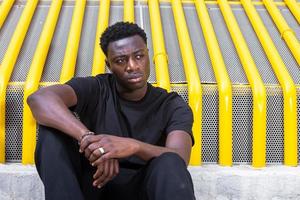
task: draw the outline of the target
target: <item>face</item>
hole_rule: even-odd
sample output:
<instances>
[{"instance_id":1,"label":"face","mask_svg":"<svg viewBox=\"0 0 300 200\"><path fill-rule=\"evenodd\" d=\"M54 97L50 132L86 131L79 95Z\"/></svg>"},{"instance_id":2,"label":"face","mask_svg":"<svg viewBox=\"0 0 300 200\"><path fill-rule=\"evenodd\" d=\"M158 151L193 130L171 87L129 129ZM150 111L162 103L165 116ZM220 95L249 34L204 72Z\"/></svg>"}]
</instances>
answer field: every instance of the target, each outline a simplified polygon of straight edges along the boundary
<instances>
[{"instance_id":1,"label":"face","mask_svg":"<svg viewBox=\"0 0 300 200\"><path fill-rule=\"evenodd\" d=\"M147 87L147 80L150 74L149 59L148 50L146 45L142 38L138 35L130 37L115 41L116 42L111 42L108 46L107 58L106 63L109 68L116 78L119 89L128 91L132 91Z\"/></svg>"}]
</instances>

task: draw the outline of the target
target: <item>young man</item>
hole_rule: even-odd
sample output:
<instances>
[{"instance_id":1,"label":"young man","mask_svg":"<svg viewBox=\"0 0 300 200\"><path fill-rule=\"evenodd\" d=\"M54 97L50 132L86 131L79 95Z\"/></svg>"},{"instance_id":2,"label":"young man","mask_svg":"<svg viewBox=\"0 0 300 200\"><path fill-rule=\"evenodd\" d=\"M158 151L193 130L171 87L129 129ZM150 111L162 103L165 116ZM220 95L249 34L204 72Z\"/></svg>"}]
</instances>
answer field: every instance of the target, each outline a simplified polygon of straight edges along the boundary
<instances>
[{"instance_id":1,"label":"young man","mask_svg":"<svg viewBox=\"0 0 300 200\"><path fill-rule=\"evenodd\" d=\"M191 110L177 93L167 93L164 89L152 87L147 81L150 72L146 33L134 23L119 22L106 29L101 38L101 47L106 57L106 65L113 74L102 74L95 77L75 78L62 85L56 85L41 89L28 98L28 103L36 120L40 125L38 143L36 149L36 167L45 187L45 198L53 200L85 200L117 200L121 199L130 200L190 200L195 199L192 180L187 168L193 141L192 132L193 117Z\"/></svg>"}]
</instances>

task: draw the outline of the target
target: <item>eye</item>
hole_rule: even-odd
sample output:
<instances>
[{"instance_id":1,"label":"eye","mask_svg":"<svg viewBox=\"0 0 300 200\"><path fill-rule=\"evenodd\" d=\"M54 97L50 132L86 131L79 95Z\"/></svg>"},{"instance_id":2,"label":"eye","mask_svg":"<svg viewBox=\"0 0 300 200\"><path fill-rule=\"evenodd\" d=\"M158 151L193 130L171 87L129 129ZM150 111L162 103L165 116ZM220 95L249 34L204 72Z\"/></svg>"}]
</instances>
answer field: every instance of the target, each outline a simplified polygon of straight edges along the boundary
<instances>
[{"instance_id":1,"label":"eye","mask_svg":"<svg viewBox=\"0 0 300 200\"><path fill-rule=\"evenodd\" d=\"M119 58L115 60L115 63L119 64L123 64L125 61L125 59L123 58Z\"/></svg>"},{"instance_id":2,"label":"eye","mask_svg":"<svg viewBox=\"0 0 300 200\"><path fill-rule=\"evenodd\" d=\"M137 58L138 60L144 57L144 55L142 54L137 54L136 56L136 60Z\"/></svg>"}]
</instances>

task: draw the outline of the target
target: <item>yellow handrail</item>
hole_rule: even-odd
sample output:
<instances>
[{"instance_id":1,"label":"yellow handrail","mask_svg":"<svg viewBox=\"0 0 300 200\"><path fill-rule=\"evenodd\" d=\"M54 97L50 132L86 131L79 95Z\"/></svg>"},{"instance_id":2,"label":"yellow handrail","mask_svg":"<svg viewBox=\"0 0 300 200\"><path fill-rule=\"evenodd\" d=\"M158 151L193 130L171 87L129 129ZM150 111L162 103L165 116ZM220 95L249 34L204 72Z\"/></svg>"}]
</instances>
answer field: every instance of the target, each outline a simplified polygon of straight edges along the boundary
<instances>
[{"instance_id":1,"label":"yellow handrail","mask_svg":"<svg viewBox=\"0 0 300 200\"><path fill-rule=\"evenodd\" d=\"M56 0L51 2L52 3L39 40L26 80L24 87L24 96L23 103L24 107L23 114L23 129L22 164L34 164L34 151L36 143L36 122L33 117L30 109L26 101L27 101L28 96L37 90L39 86L39 82L41 78L44 66L53 36L55 28L61 8L63 0Z\"/></svg>"},{"instance_id":2,"label":"yellow handrail","mask_svg":"<svg viewBox=\"0 0 300 200\"><path fill-rule=\"evenodd\" d=\"M266 162L266 90L254 62L252 57L235 18L227 1L228 0L218 0L219 5L234 44L247 77L252 89L253 97L253 138L252 159L252 163L253 167L264 167Z\"/></svg>"},{"instance_id":3,"label":"yellow handrail","mask_svg":"<svg viewBox=\"0 0 300 200\"><path fill-rule=\"evenodd\" d=\"M99 44L100 44L100 37L101 35L107 27L108 26L109 18L110 0L99 0L100 2L100 7L98 16L97 33L96 31L94 50L93 63L92 72L92 76L94 76L98 74L106 72L105 71L105 56Z\"/></svg>"},{"instance_id":4,"label":"yellow handrail","mask_svg":"<svg viewBox=\"0 0 300 200\"><path fill-rule=\"evenodd\" d=\"M134 8L134 0L124 0L124 21L131 22L135 22L135 18L134 13L135 15Z\"/></svg>"},{"instance_id":5,"label":"yellow handrail","mask_svg":"<svg viewBox=\"0 0 300 200\"><path fill-rule=\"evenodd\" d=\"M170 81L168 67L168 63L167 56L164 43L164 37L163 35L161 19L159 5L159 1L157 0L148 0L149 13L150 17L151 28L153 47L154 52L153 61L155 66L156 72L156 77L157 85L167 90L168 91L170 91Z\"/></svg>"},{"instance_id":6,"label":"yellow handrail","mask_svg":"<svg viewBox=\"0 0 300 200\"><path fill-rule=\"evenodd\" d=\"M294 83L276 48L256 10L250 0L241 0L243 6L253 27L272 66L277 78L279 81L283 91L284 101L284 161L286 165L295 166L297 165L297 103L296 88Z\"/></svg>"},{"instance_id":7,"label":"yellow handrail","mask_svg":"<svg viewBox=\"0 0 300 200\"><path fill-rule=\"evenodd\" d=\"M172 0L172 7L174 18L176 28L180 47L184 68L185 73L188 85L188 89L189 105L191 106L194 116L193 132L195 141L195 144L192 150L192 154L190 162L191 165L200 165L202 157L201 153L201 149L202 115L202 90L199 76L195 58L188 30L185 19L183 8L180 0Z\"/></svg>"},{"instance_id":8,"label":"yellow handrail","mask_svg":"<svg viewBox=\"0 0 300 200\"><path fill-rule=\"evenodd\" d=\"M284 1L294 16L300 25L300 7L295 0L284 0Z\"/></svg>"},{"instance_id":9,"label":"yellow handrail","mask_svg":"<svg viewBox=\"0 0 300 200\"><path fill-rule=\"evenodd\" d=\"M76 63L78 50L79 46L82 27L83 21L86 2L86 0L76 0L75 8L74 9L72 18L72 22L68 38L68 40L64 57L64 60L61 72L60 79L60 83L64 83L69 80L74 76L75 72Z\"/></svg>"},{"instance_id":10,"label":"yellow handrail","mask_svg":"<svg viewBox=\"0 0 300 200\"><path fill-rule=\"evenodd\" d=\"M14 2L14 0L4 0L0 6L0 31L1 29L1 28L11 8Z\"/></svg>"},{"instance_id":11,"label":"yellow handrail","mask_svg":"<svg viewBox=\"0 0 300 200\"><path fill-rule=\"evenodd\" d=\"M281 35L281 36L285 41L298 64L299 66L300 64L300 46L299 42L296 37L295 34L291 28L290 28L278 9L277 7L272 0L263 0L263 2L268 11L276 25Z\"/></svg>"},{"instance_id":12,"label":"yellow handrail","mask_svg":"<svg viewBox=\"0 0 300 200\"><path fill-rule=\"evenodd\" d=\"M212 24L207 11L204 0L195 0L196 9L197 9L198 16L202 29L207 46L210 57L218 86L219 94L219 164L225 166L232 166L232 91L231 82L221 53Z\"/></svg>"},{"instance_id":13,"label":"yellow handrail","mask_svg":"<svg viewBox=\"0 0 300 200\"><path fill-rule=\"evenodd\" d=\"M7 86L9 81L15 64L21 48L24 40L32 18L33 14L39 0L32 0L28 1L21 16L17 26L11 40L7 50L4 56L0 69L0 163L5 163L5 104L6 92Z\"/></svg>"}]
</instances>

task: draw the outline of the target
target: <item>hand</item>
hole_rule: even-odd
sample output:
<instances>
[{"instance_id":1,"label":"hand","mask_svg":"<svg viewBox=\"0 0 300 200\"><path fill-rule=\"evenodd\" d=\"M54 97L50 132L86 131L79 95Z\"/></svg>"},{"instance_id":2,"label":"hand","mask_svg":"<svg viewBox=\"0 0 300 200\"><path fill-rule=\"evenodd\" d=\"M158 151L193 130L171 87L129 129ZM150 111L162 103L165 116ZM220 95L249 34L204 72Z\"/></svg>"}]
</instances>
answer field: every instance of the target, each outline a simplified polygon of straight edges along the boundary
<instances>
[{"instance_id":1,"label":"hand","mask_svg":"<svg viewBox=\"0 0 300 200\"><path fill-rule=\"evenodd\" d=\"M113 179L119 172L119 163L117 159L109 159L111 160L107 160L98 165L97 168L96 172L93 176L94 180L93 182L93 186L100 188L104 186L107 182Z\"/></svg>"},{"instance_id":2,"label":"hand","mask_svg":"<svg viewBox=\"0 0 300 200\"><path fill-rule=\"evenodd\" d=\"M124 158L133 155L138 151L139 145L138 141L135 140L130 138L119 137L110 135L106 135L102 134L103 135L94 135L86 137L81 143L80 146L80 151L85 153L85 157L94 165L97 165L102 162L113 158ZM102 155L99 149L101 146L104 150L104 152Z\"/></svg>"}]
</instances>

